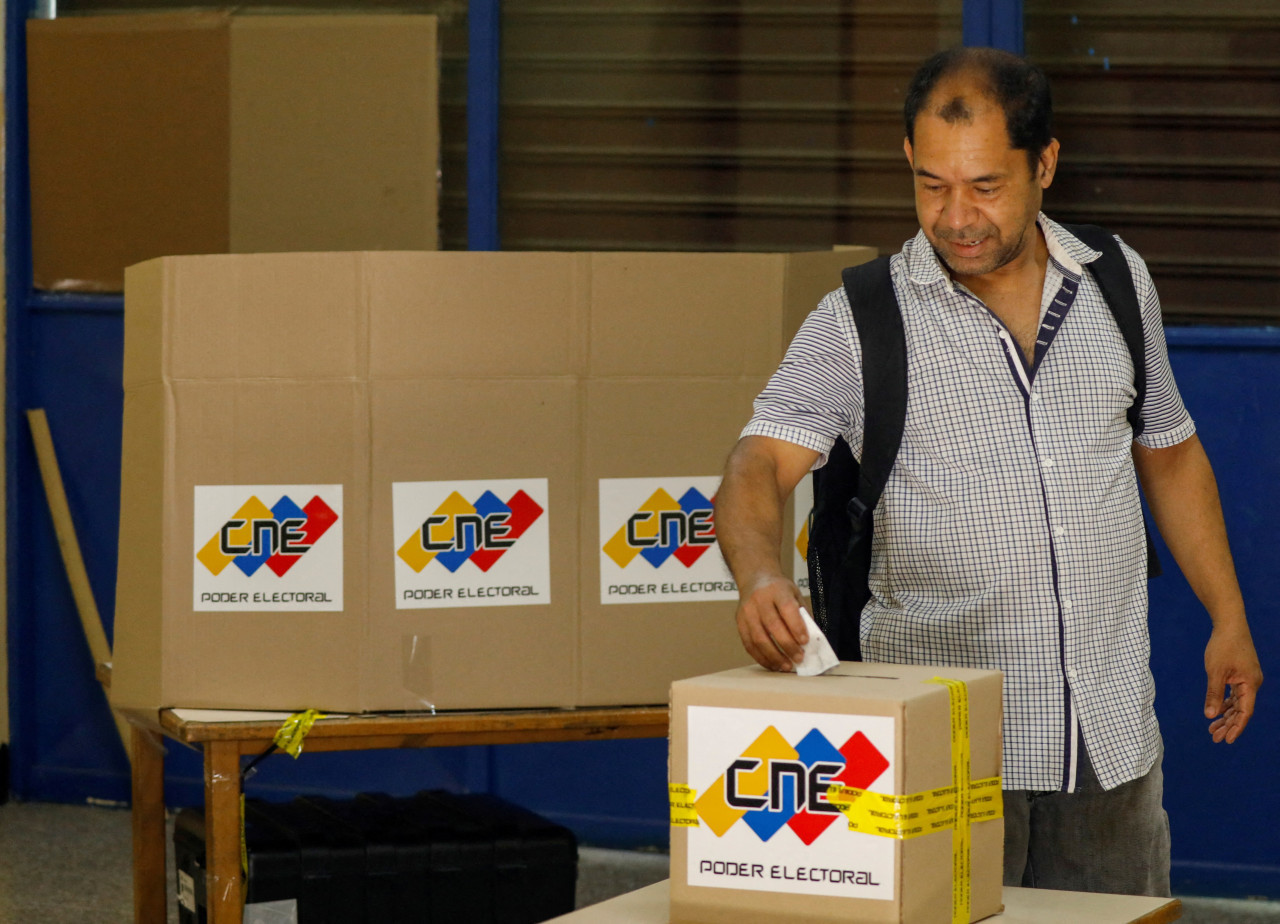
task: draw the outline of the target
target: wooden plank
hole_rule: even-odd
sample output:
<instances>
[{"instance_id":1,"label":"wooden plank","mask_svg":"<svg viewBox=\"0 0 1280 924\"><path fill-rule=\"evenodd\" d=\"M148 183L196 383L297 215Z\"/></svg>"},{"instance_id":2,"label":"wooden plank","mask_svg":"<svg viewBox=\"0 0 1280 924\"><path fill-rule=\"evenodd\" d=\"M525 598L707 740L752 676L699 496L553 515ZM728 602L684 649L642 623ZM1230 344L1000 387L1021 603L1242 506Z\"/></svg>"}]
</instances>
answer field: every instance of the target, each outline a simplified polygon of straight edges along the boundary
<instances>
[{"instance_id":1,"label":"wooden plank","mask_svg":"<svg viewBox=\"0 0 1280 924\"><path fill-rule=\"evenodd\" d=\"M364 744L364 748L437 746L442 735L469 738L472 743L488 743L480 739L486 736L507 743L599 739L622 737L661 737L667 734L669 713L667 707L631 707L540 710L515 710L404 715L394 714L371 714L318 720L305 739L317 748L324 739L343 739L342 747L357 747L358 739L404 740L402 744ZM163 710L160 717L165 733L185 743L221 741L269 742L281 725L278 720L255 722L206 722L185 720L170 710Z\"/></svg>"},{"instance_id":2,"label":"wooden plank","mask_svg":"<svg viewBox=\"0 0 1280 924\"><path fill-rule=\"evenodd\" d=\"M622 728L610 733L594 730L587 733L571 729L552 729L537 731L515 729L503 731L471 731L463 730L445 733L316 738L308 734L304 750L315 753L332 751L518 744L661 737L639 729ZM250 747L241 753L258 753L262 747Z\"/></svg>"},{"instance_id":3,"label":"wooden plank","mask_svg":"<svg viewBox=\"0 0 1280 924\"><path fill-rule=\"evenodd\" d=\"M43 409L30 409L27 413L38 463L62 558L82 626L95 666L110 662L112 658L76 534L46 414ZM131 734L128 723L120 714L111 710L126 757L130 752ZM104 695L109 694L109 680L103 685Z\"/></svg>"}]
</instances>

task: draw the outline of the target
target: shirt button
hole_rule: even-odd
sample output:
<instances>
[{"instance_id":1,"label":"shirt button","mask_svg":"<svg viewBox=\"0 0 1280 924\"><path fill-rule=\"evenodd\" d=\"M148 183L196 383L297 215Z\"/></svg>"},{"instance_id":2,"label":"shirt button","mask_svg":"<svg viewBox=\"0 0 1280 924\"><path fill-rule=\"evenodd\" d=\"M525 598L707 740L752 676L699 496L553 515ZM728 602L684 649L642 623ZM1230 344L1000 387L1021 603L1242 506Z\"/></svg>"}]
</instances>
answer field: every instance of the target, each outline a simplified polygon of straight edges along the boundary
<instances>
[{"instance_id":1,"label":"shirt button","mask_svg":"<svg viewBox=\"0 0 1280 924\"><path fill-rule=\"evenodd\" d=\"M1068 669L1066 673L1068 678L1073 681L1077 679L1077 672L1073 669Z\"/></svg>"},{"instance_id":2,"label":"shirt button","mask_svg":"<svg viewBox=\"0 0 1280 924\"><path fill-rule=\"evenodd\" d=\"M1037 402L1041 401L1039 393L1033 393L1031 396L1031 402Z\"/></svg>"},{"instance_id":3,"label":"shirt button","mask_svg":"<svg viewBox=\"0 0 1280 924\"><path fill-rule=\"evenodd\" d=\"M1049 468L1053 467L1054 463L1052 459L1047 458L1043 460L1045 466Z\"/></svg>"},{"instance_id":4,"label":"shirt button","mask_svg":"<svg viewBox=\"0 0 1280 924\"><path fill-rule=\"evenodd\" d=\"M1066 532L1066 528L1059 526L1055 526L1053 529L1054 536L1057 538L1061 538L1065 536Z\"/></svg>"},{"instance_id":5,"label":"shirt button","mask_svg":"<svg viewBox=\"0 0 1280 924\"><path fill-rule=\"evenodd\" d=\"M1069 598L1063 599L1063 605L1064 609L1069 610L1073 608L1073 601Z\"/></svg>"}]
</instances>

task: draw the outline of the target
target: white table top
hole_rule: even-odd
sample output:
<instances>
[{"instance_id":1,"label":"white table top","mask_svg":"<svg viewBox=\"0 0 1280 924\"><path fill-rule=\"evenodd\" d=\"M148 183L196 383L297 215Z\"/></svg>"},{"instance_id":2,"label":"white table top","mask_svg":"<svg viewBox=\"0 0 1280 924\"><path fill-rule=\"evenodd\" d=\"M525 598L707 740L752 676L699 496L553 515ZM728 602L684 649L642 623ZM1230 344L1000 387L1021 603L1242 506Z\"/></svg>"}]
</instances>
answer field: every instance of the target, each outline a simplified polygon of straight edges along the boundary
<instances>
[{"instance_id":1,"label":"white table top","mask_svg":"<svg viewBox=\"0 0 1280 924\"><path fill-rule=\"evenodd\" d=\"M1005 912L985 919L984 924L1111 924L1162 924L1176 920L1181 914L1181 903L1176 899L1156 898L1004 887ZM664 881L605 902L556 918L549 924L669 924L669 882Z\"/></svg>"}]
</instances>

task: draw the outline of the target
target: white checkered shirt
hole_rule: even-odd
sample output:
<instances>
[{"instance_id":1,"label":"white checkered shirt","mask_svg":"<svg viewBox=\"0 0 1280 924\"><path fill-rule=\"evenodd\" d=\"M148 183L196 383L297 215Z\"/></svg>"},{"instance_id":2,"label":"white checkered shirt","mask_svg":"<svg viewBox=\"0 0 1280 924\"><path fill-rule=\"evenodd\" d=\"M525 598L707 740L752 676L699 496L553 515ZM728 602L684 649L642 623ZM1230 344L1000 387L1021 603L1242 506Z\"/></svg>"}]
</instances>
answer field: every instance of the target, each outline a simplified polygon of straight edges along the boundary
<instances>
[{"instance_id":1,"label":"white checkered shirt","mask_svg":"<svg viewBox=\"0 0 1280 924\"><path fill-rule=\"evenodd\" d=\"M1100 782L1108 789L1148 772L1159 752L1147 622L1146 547L1127 411L1135 395L1133 363L1113 317L1085 264L1101 256L1041 214L1049 250L1036 363L1025 363L1002 323L971 293L951 281L922 232L891 259L892 277L902 312L908 352L908 401L903 442L875 516L870 585L872 596L861 621L862 648L867 660L977 667L1004 670L1004 787L1010 789L1074 791L1077 723ZM826 454L838 434L861 454L863 414L860 347L843 287L826 296L802 326L779 369L756 401L754 417L742 434L780 438ZM1169 368L1158 299L1144 261L1124 246L1143 314L1147 387L1140 444L1153 449L1175 445L1195 433Z\"/></svg>"}]
</instances>

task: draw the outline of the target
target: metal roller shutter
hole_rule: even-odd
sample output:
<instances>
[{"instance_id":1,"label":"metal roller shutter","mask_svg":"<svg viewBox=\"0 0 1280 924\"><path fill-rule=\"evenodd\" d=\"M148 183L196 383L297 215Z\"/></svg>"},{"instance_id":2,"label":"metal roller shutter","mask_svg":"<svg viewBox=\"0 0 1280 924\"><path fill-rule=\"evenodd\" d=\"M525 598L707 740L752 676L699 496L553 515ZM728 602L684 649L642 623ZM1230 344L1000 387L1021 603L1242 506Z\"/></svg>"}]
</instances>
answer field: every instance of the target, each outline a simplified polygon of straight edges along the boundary
<instances>
[{"instance_id":1,"label":"metal roller shutter","mask_svg":"<svg viewBox=\"0 0 1280 924\"><path fill-rule=\"evenodd\" d=\"M793 2L783 3L596 0L590 2L506 0L503 20L502 242L507 249L780 250L860 243L894 250L915 231L911 188L902 153L901 100L906 81L924 56L960 40L960 2ZM458 221L445 219L450 246L460 246ZM446 178L448 211L464 208Z\"/></svg>"},{"instance_id":2,"label":"metal roller shutter","mask_svg":"<svg viewBox=\"0 0 1280 924\"><path fill-rule=\"evenodd\" d=\"M1065 7L1050 0L1026 0L1027 55L1046 69L1053 82L1062 160L1059 176L1047 199L1047 209L1069 220L1090 220L1109 226L1145 255L1160 291L1165 315L1170 321L1273 322L1280 316L1280 159L1275 152L1280 110L1280 6L1266 0L1215 3L1133 0L1088 0Z\"/></svg>"}]
</instances>

